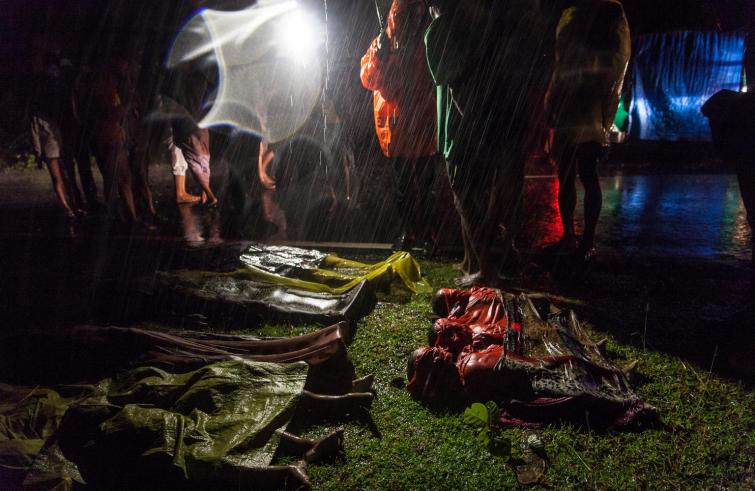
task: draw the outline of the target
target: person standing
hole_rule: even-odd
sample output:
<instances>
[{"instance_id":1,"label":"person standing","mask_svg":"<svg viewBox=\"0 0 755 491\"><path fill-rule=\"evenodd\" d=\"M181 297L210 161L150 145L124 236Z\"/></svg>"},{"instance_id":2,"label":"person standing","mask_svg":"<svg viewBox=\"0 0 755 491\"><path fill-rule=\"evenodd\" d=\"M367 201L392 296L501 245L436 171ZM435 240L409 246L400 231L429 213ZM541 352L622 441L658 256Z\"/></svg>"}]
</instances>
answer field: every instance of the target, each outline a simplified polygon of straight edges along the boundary
<instances>
[{"instance_id":1,"label":"person standing","mask_svg":"<svg viewBox=\"0 0 755 491\"><path fill-rule=\"evenodd\" d=\"M558 203L564 232L560 240L545 249L553 252L564 253L592 254L597 225L602 207L602 194L597 169L607 153L609 142L609 132L615 116L631 50L630 31L621 3L615 0L580 0L575 5L564 10L556 30L555 66L549 91L546 97L546 107L553 130L551 153L558 165L559 194ZM581 242L577 244L574 221L574 214L577 202L575 181L578 174L584 187L584 226Z\"/></svg>"},{"instance_id":2,"label":"person standing","mask_svg":"<svg viewBox=\"0 0 755 491\"><path fill-rule=\"evenodd\" d=\"M721 90L708 99L700 110L709 120L714 145L718 154L726 164L734 168L736 173L748 223L752 232L755 230L755 92L737 92L729 90ZM751 250L753 264L755 267L755 246Z\"/></svg>"},{"instance_id":3,"label":"person standing","mask_svg":"<svg viewBox=\"0 0 755 491\"><path fill-rule=\"evenodd\" d=\"M446 159L448 176L461 222L465 249L466 273L459 285L498 283L500 272L516 271L519 261L514 242L518 228L524 180L524 166L528 152L535 139L534 122L543 102L532 95L531 87L545 84L541 70L545 26L536 0L521 0L488 4L472 0L432 0L429 6L436 16L425 34L428 64L437 88L438 147Z\"/></svg>"},{"instance_id":4,"label":"person standing","mask_svg":"<svg viewBox=\"0 0 755 491\"><path fill-rule=\"evenodd\" d=\"M211 175L210 164L211 159L209 129L197 126L206 107L206 99L212 86L207 72L207 68L199 66L202 61L193 61L177 68L170 74L172 87L168 96L177 103L173 116L172 129L173 141L176 147L180 149L192 174L202 189L201 203L208 206L214 206L218 205L218 200L211 188L210 179ZM177 200L191 201L189 195L185 193L185 178L181 179L177 174L176 183L177 192L181 192L182 196L177 195ZM179 191L179 178L184 186L184 191Z\"/></svg>"},{"instance_id":5,"label":"person standing","mask_svg":"<svg viewBox=\"0 0 755 491\"><path fill-rule=\"evenodd\" d=\"M430 20L424 0L393 0L389 12L385 30L376 37L361 60L360 78L364 87L373 92L374 116L376 132L383 154L392 160L393 172L396 178L395 199L400 216L400 233L395 245L397 249L409 250L415 243L423 241L423 229L427 227L427 217L432 204L427 201L431 194L434 171L434 157L436 153L435 128L435 106L433 96L433 84L425 59L425 49L421 37Z\"/></svg>"},{"instance_id":6,"label":"person standing","mask_svg":"<svg viewBox=\"0 0 755 491\"><path fill-rule=\"evenodd\" d=\"M755 92L751 91L754 84L750 81L747 92L738 92L722 89L705 102L701 109L702 113L709 119L713 143L717 153L727 165L733 167L737 175L741 196L751 233L751 257L750 286L744 294L743 310L726 320L722 328L729 329L728 342L724 344L724 351L730 368L738 374L751 378L755 378L755 365L752 354L755 350L755 343L752 330L755 323L755 235L755 155ZM748 45L745 51L745 73L747 81L755 80L755 49L755 29L748 35Z\"/></svg>"},{"instance_id":7,"label":"person standing","mask_svg":"<svg viewBox=\"0 0 755 491\"><path fill-rule=\"evenodd\" d=\"M62 127L62 123L65 117L65 95L64 88L61 78L61 69L55 56L49 54L43 72L37 77L37 89L33 103L33 110L31 122L31 135L34 152L38 161L45 163L50 174L57 200L69 218L75 218L77 213L84 213L81 209L81 194L76 183L75 171L66 147Z\"/></svg>"},{"instance_id":8,"label":"person standing","mask_svg":"<svg viewBox=\"0 0 755 491\"><path fill-rule=\"evenodd\" d=\"M129 111L128 94L124 93L130 64L122 55L114 55L96 77L93 89L95 112L95 122L92 134L96 159L104 180L106 203L111 212L118 202L119 196L122 206L120 212L125 213L124 222L135 225L138 221L135 205L128 159L126 120Z\"/></svg>"},{"instance_id":9,"label":"person standing","mask_svg":"<svg viewBox=\"0 0 755 491\"><path fill-rule=\"evenodd\" d=\"M63 84L63 95L65 99L65 108L62 126L63 137L71 158L75 159L76 167L89 211L96 211L100 206L97 195L97 188L92 171L90 141L88 134L90 130L87 118L91 96L91 70L82 64L77 70L69 60L65 59L61 61L61 77Z\"/></svg>"}]
</instances>

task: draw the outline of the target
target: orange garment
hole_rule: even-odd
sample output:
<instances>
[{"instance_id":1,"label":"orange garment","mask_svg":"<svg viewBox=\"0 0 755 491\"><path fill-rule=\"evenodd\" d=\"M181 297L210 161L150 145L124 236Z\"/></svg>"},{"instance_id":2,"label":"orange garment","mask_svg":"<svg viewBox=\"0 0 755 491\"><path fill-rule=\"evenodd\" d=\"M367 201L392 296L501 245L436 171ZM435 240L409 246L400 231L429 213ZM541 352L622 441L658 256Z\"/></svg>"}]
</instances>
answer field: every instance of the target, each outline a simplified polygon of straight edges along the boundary
<instances>
[{"instance_id":1,"label":"orange garment","mask_svg":"<svg viewBox=\"0 0 755 491\"><path fill-rule=\"evenodd\" d=\"M432 81L427 64L422 36L429 22L426 6L422 0L393 0L389 13L383 42L389 44L384 49L385 53L381 58L378 46L378 38L374 39L361 61L360 77L364 87L373 91L374 113L376 132L383 154L388 157L416 157L432 155L436 152L436 119L435 86Z\"/></svg>"}]
</instances>

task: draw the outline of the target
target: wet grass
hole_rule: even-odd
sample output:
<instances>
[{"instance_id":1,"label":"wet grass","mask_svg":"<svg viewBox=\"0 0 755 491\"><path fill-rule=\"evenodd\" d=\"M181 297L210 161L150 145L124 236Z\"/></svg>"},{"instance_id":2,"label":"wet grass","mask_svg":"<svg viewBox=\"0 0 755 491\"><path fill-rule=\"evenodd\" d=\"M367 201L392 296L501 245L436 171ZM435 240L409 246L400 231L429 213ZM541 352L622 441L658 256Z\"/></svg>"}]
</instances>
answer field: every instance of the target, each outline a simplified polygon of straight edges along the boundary
<instances>
[{"instance_id":1,"label":"wet grass","mask_svg":"<svg viewBox=\"0 0 755 491\"><path fill-rule=\"evenodd\" d=\"M722 379L705 369L673 356L619 343L609 336L608 355L618 366L634 359L640 359L638 396L659 408L664 427L639 432L598 432L566 426L552 426L539 431L549 459L544 484L557 489L573 488L588 489L752 489L755 484L755 393L739 384ZM367 427L356 422L345 422L345 459L333 464L312 466L308 469L315 489L425 489L472 490L519 488L514 472L502 458L490 455L475 439L476 431L465 426L459 413L450 410L434 411L413 400L404 389L406 356L416 348L425 344L429 320L429 295L418 295L406 304L380 303L373 313L360 322L349 352L359 375L375 373L377 396L370 412L383 437L375 437ZM456 273L447 264L423 263L424 272L433 288L451 285ZM294 336L310 329L305 327L266 326L260 334ZM512 429L505 432L516 448L521 440L521 430ZM308 429L311 434L321 434L333 428L316 427Z\"/></svg>"}]
</instances>

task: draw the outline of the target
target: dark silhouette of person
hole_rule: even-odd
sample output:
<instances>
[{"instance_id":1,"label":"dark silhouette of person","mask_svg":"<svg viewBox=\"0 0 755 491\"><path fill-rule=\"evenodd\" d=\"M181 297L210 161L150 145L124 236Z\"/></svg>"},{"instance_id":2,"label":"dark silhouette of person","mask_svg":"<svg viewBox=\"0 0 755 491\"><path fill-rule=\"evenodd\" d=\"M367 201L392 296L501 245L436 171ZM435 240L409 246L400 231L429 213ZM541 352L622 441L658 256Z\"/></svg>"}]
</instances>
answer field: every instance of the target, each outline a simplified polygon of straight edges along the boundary
<instances>
[{"instance_id":1,"label":"dark silhouette of person","mask_svg":"<svg viewBox=\"0 0 755 491\"><path fill-rule=\"evenodd\" d=\"M546 104L553 130L551 154L558 164L559 194L559 208L564 231L562 238L547 249L557 252L573 252L577 246L574 222L574 213L577 202L575 182L577 173L585 189L584 204L584 229L578 251L585 254L593 250L595 233L602 207L602 196L597 169L599 163L604 159L609 142L608 136L617 108L623 81L630 55L631 47L629 27L621 4L614 0L582 0L563 12L556 31L555 65Z\"/></svg>"}]
</instances>

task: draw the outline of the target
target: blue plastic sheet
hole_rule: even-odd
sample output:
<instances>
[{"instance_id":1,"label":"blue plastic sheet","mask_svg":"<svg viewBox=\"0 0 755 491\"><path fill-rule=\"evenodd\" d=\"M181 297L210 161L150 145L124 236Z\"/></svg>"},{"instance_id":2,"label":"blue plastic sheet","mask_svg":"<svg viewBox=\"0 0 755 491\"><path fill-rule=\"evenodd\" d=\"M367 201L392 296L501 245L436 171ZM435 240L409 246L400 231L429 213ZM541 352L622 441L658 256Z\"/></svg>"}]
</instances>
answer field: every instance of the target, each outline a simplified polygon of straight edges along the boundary
<instances>
[{"instance_id":1,"label":"blue plastic sheet","mask_svg":"<svg viewBox=\"0 0 755 491\"><path fill-rule=\"evenodd\" d=\"M638 36L634 41L631 69L634 81L630 114L630 138L648 140L681 141L710 141L711 137L707 119L700 112L700 108L707 99L721 89L740 90L742 79L745 37L743 33L691 32L673 32Z\"/></svg>"}]
</instances>

